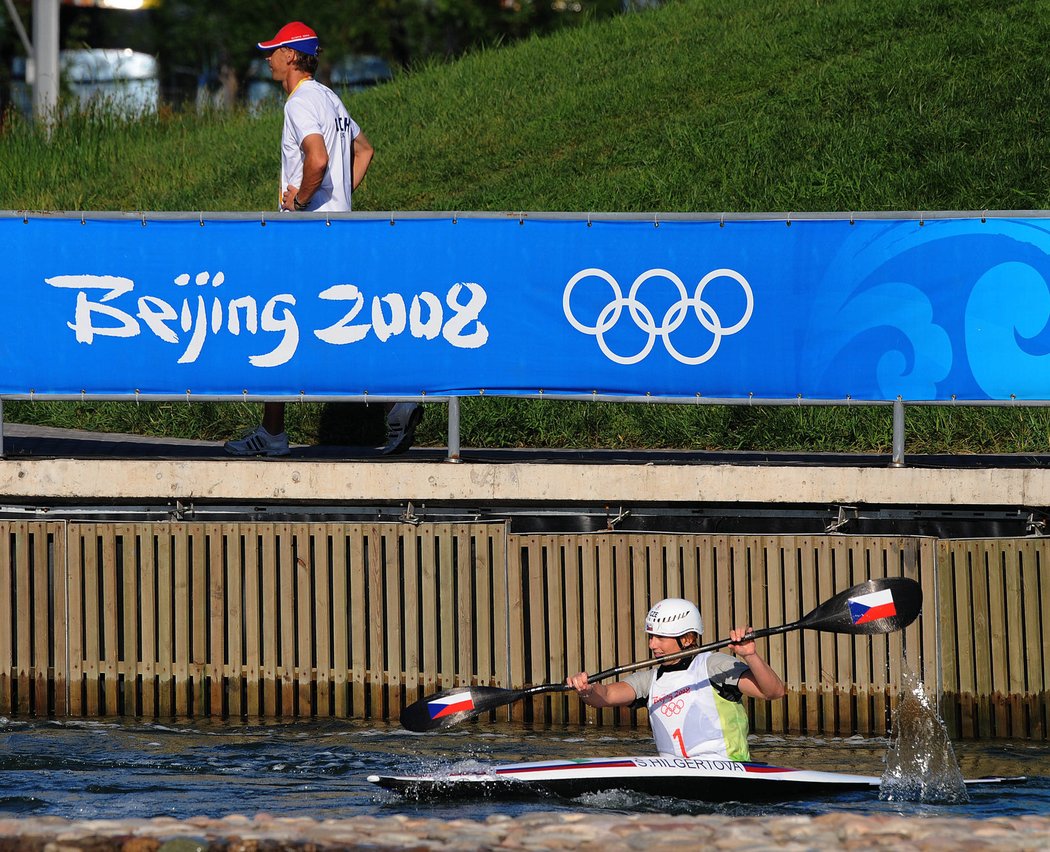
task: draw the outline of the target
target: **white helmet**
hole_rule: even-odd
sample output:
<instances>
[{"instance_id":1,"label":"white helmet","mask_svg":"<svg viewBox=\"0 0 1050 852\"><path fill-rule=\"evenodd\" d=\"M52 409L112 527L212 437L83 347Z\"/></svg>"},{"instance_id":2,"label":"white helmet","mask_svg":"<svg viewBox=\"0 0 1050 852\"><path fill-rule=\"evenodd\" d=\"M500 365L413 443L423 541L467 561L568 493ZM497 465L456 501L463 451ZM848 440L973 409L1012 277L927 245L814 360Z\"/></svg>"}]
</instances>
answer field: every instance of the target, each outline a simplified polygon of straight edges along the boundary
<instances>
[{"instance_id":1,"label":"white helmet","mask_svg":"<svg viewBox=\"0 0 1050 852\"><path fill-rule=\"evenodd\" d=\"M691 632L703 633L703 623L698 609L692 602L679 598L668 598L656 603L649 611L645 621L645 633L654 635L668 637L679 637Z\"/></svg>"}]
</instances>

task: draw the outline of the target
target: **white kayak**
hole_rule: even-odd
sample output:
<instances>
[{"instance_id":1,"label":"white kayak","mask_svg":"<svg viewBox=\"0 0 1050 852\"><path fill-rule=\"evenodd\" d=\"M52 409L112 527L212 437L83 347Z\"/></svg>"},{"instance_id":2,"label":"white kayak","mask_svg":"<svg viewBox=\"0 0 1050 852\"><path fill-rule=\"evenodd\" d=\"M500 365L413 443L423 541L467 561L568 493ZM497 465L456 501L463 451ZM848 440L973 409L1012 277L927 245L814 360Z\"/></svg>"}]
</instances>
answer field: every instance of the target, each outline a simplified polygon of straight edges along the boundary
<instances>
[{"instance_id":1,"label":"white kayak","mask_svg":"<svg viewBox=\"0 0 1050 852\"><path fill-rule=\"evenodd\" d=\"M601 758L494 765L478 771L396 776L370 775L367 780L383 788L414 797L432 799L469 798L531 798L549 796L572 798L583 794L614 790L622 790L652 795L713 802L734 801L790 801L824 797L850 791L879 790L880 777L788 768L761 763L711 759L648 756ZM984 778L965 782L971 784L1018 783L1020 778Z\"/></svg>"}]
</instances>

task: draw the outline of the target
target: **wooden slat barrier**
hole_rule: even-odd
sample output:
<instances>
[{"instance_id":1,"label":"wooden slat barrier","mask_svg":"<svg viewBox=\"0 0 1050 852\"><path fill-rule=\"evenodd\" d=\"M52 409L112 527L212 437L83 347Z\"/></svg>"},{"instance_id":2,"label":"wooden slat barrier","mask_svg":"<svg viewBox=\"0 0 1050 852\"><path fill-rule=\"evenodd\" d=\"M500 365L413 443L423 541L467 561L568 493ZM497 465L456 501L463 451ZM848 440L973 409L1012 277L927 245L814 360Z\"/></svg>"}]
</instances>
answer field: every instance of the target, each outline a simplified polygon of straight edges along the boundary
<instances>
[{"instance_id":1,"label":"wooden slat barrier","mask_svg":"<svg viewBox=\"0 0 1050 852\"><path fill-rule=\"evenodd\" d=\"M66 716L66 634L63 630L52 632L52 625L65 623L66 596L63 573L65 562L65 523L11 521L0 523L0 715L46 715L50 712Z\"/></svg>"},{"instance_id":2,"label":"wooden slat barrier","mask_svg":"<svg viewBox=\"0 0 1050 852\"><path fill-rule=\"evenodd\" d=\"M959 737L1028 737L1046 740L1050 729L1050 542L1044 539L1030 539L938 541L938 614L941 626L940 667L942 694L941 712L950 732Z\"/></svg>"},{"instance_id":3,"label":"wooden slat barrier","mask_svg":"<svg viewBox=\"0 0 1050 852\"><path fill-rule=\"evenodd\" d=\"M755 731L843 736L887 733L904 666L917 672L930 691L941 693L942 716L955 736L1050 738L1050 539L942 541L920 538L827 536L734 536L611 532L580 535L512 535L504 524L172 523L1 522L0 527L0 715L75 715L395 718L401 707L441 688L472 683L511 687L561 681L576 670L599 671L649 656L640 626L651 603L668 595L698 600L708 641L725 637L734 625L771 626L795 620L832 594L869 577L906 576L919 580L925 594L924 616L901 634L853 638L804 630L769 638L763 648L790 688L784 701L750 705ZM645 711L587 709L573 696L556 692L499 708L493 719L562 724L638 725Z\"/></svg>"},{"instance_id":4,"label":"wooden slat barrier","mask_svg":"<svg viewBox=\"0 0 1050 852\"><path fill-rule=\"evenodd\" d=\"M64 580L70 591L68 627L53 634L70 637L69 711L72 715L223 716L279 717L311 715L372 718L396 717L402 705L442 685L506 683L507 637L505 526L501 524L400 525L396 524L74 524L68 524L70 558ZM25 688L18 688L20 712L34 712L44 704L24 705ZM14 572L0 557L0 589ZM11 589L29 600L29 590L21 583ZM11 541L21 541L19 530L11 530ZM19 643L19 671L26 644Z\"/></svg>"}]
</instances>

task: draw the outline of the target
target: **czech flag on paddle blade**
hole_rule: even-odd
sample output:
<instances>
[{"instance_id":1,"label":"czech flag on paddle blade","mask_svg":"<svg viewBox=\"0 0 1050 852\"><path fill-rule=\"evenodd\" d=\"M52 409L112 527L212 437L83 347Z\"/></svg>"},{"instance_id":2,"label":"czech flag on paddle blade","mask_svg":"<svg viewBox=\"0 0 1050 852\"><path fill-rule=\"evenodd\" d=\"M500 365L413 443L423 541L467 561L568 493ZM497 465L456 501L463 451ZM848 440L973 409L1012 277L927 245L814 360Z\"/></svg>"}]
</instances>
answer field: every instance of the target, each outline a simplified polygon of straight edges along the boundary
<instances>
[{"instance_id":1,"label":"czech flag on paddle blade","mask_svg":"<svg viewBox=\"0 0 1050 852\"><path fill-rule=\"evenodd\" d=\"M432 721L458 712L475 709L472 695L469 691L465 691L433 700L427 703Z\"/></svg>"},{"instance_id":2,"label":"czech flag on paddle blade","mask_svg":"<svg viewBox=\"0 0 1050 852\"><path fill-rule=\"evenodd\" d=\"M854 624L862 624L897 615L891 589L885 589L880 591L848 599L848 606L851 619Z\"/></svg>"}]
</instances>

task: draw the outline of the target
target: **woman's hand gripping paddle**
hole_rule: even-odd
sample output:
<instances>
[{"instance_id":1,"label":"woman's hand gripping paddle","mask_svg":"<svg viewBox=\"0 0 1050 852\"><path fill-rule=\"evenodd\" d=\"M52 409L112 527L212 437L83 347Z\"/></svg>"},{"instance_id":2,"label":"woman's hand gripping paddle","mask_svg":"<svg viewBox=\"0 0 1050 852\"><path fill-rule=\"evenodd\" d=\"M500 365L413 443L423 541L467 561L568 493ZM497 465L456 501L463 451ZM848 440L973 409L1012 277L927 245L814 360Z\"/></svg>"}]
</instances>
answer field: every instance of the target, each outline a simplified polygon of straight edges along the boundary
<instances>
[{"instance_id":1,"label":"woman's hand gripping paddle","mask_svg":"<svg viewBox=\"0 0 1050 852\"><path fill-rule=\"evenodd\" d=\"M837 594L798 620L782 626L755 630L752 637L759 638L801 629L856 635L891 633L903 629L916 618L921 608L922 594L919 583L907 578L892 577L866 581ZM409 731L422 732L453 726L496 708L535 694L570 691L571 687L562 683L538 685L517 690L480 686L467 686L448 689L426 697L404 708L400 715L400 723ZM616 667L590 676L589 681L599 681L632 671L719 649L732 643L726 639L714 643L690 648L677 653Z\"/></svg>"}]
</instances>

